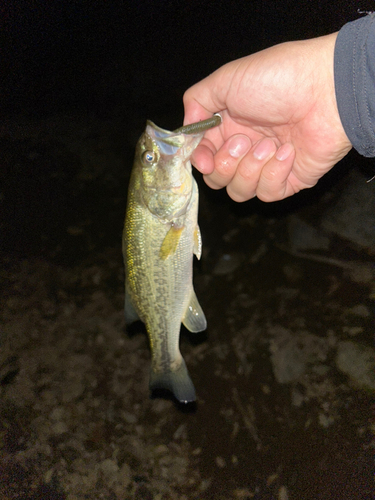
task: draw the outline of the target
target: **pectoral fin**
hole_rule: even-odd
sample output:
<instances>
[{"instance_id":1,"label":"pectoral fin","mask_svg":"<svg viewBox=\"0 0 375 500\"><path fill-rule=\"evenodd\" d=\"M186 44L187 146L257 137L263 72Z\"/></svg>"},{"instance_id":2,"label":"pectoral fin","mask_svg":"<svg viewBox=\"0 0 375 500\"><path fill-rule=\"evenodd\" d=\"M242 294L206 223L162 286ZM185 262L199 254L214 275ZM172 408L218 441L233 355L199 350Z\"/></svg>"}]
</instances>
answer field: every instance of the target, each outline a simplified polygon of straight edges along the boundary
<instances>
[{"instance_id":1,"label":"pectoral fin","mask_svg":"<svg viewBox=\"0 0 375 500\"><path fill-rule=\"evenodd\" d=\"M190 300L184 316L182 322L187 329L193 333L197 333L206 329L207 323L205 316L194 291L192 287L191 292Z\"/></svg>"},{"instance_id":2,"label":"pectoral fin","mask_svg":"<svg viewBox=\"0 0 375 500\"><path fill-rule=\"evenodd\" d=\"M172 225L169 230L164 239L159 252L159 255L162 260L166 260L169 256L174 254L176 251L184 226L178 227Z\"/></svg>"},{"instance_id":3,"label":"pectoral fin","mask_svg":"<svg viewBox=\"0 0 375 500\"><path fill-rule=\"evenodd\" d=\"M198 260L200 260L202 249L202 242L201 233L198 225L197 225L194 232L194 253L196 256Z\"/></svg>"}]
</instances>

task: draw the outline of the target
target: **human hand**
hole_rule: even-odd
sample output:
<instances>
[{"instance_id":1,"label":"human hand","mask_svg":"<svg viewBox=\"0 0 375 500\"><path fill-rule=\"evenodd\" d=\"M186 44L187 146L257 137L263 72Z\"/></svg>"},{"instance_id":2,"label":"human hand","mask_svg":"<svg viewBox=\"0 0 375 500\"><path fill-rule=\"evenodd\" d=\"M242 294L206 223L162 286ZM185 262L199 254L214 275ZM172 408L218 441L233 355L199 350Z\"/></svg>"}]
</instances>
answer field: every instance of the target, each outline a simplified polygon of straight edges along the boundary
<instances>
[{"instance_id":1,"label":"human hand","mask_svg":"<svg viewBox=\"0 0 375 500\"><path fill-rule=\"evenodd\" d=\"M309 40L284 43L224 65L212 74L187 90L184 96L185 116L184 125L204 119L219 111L223 120L220 126L207 131L204 138L192 155L192 162L204 175L205 182L213 189L219 189L226 186L229 195L234 201L243 202L255 196L264 201L280 200L312 186L343 157L347 154L352 147L341 124L336 102L333 67L334 49L337 33Z\"/></svg>"}]
</instances>

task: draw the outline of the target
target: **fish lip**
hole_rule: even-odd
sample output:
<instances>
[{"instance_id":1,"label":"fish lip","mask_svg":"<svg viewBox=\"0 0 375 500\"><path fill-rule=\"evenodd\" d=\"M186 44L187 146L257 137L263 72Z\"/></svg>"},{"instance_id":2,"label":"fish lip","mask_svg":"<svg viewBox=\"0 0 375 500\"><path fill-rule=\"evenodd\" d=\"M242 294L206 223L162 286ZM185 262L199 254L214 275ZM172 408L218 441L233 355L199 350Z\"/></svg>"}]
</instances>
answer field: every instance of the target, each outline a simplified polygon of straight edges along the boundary
<instances>
[{"instance_id":1,"label":"fish lip","mask_svg":"<svg viewBox=\"0 0 375 500\"><path fill-rule=\"evenodd\" d=\"M156 143L161 154L165 156L171 156L175 155L180 148L185 144L185 135L180 133L176 133L162 128L158 126L149 120L147 120L146 133L151 139L152 141Z\"/></svg>"},{"instance_id":2,"label":"fish lip","mask_svg":"<svg viewBox=\"0 0 375 500\"><path fill-rule=\"evenodd\" d=\"M150 127L153 131L158 133L162 135L156 135L155 139L160 140L167 140L171 138L185 135L180 132L176 133L176 132L165 129L161 127L160 127L150 120L147 120L146 127Z\"/></svg>"}]
</instances>

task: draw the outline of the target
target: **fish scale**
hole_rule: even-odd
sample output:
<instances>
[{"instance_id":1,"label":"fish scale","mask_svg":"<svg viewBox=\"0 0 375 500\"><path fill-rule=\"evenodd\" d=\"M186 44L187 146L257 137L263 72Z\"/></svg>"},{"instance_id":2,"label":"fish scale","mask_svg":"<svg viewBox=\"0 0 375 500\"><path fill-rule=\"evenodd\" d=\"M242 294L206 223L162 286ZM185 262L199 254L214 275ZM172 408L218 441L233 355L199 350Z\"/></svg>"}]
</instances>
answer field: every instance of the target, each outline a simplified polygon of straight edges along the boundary
<instances>
[{"instance_id":1,"label":"fish scale","mask_svg":"<svg viewBox=\"0 0 375 500\"><path fill-rule=\"evenodd\" d=\"M218 124L221 118L216 116L205 123L193 124L184 132L184 127L174 132L161 129L149 121L144 133L138 142L129 187L128 202L123 237L123 248L125 267L125 317L128 325L139 318L144 322L149 336L152 356L150 378L150 389L169 389L180 402L190 402L195 400L195 390L179 348L179 341L181 322L193 333L206 329L206 319L195 295L192 282L192 269L193 253L200 259L201 241L197 220L198 210L198 187L192 175L189 158L203 136L204 130Z\"/></svg>"}]
</instances>

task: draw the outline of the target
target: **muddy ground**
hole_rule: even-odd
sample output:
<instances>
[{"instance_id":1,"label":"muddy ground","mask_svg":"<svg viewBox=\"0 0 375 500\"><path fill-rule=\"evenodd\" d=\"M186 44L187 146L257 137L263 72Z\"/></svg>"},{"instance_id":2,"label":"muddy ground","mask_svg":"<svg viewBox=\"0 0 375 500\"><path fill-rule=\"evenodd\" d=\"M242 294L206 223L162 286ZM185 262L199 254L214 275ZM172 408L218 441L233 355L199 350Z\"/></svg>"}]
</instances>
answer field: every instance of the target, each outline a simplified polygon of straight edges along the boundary
<instances>
[{"instance_id":1,"label":"muddy ground","mask_svg":"<svg viewBox=\"0 0 375 500\"><path fill-rule=\"evenodd\" d=\"M374 328L374 247L366 244L366 210L374 201L373 187L358 169L350 169L325 187L300 196L300 200L266 205L255 200L238 206L223 194L210 191L200 179L200 223L204 244L202 260L194 266L195 289L208 319L208 331L197 337L182 331L181 347L198 394L197 404L183 408L167 397L149 398L148 384L150 354L146 335L141 327L126 331L123 315L123 270L120 241L129 171L116 132L121 125L96 122L89 125L62 117L41 123L9 123L1 136L3 241L1 273L1 434L0 498L5 499L277 499L366 499L371 497L373 464L373 427L370 412L375 383L372 341ZM340 217L357 230L357 242L340 236ZM359 210L365 223L361 223L355 211Z\"/></svg>"},{"instance_id":2,"label":"muddy ground","mask_svg":"<svg viewBox=\"0 0 375 500\"><path fill-rule=\"evenodd\" d=\"M148 118L171 130L182 124L182 91L224 62L278 42L333 32L346 21L358 17L357 3L299 2L254 2L218 3L215 11L209 2L164 2L154 11L150 0L131 4L104 3L93 13L78 3L61 3L54 9L36 7L2 16L7 36L3 39L11 57L0 82L1 99L0 158L0 500L237 500L367 500L373 497L374 422L371 412L375 388L373 336L374 332L375 182L365 183L374 173L374 163L353 152L313 188L283 202L267 204L255 200L242 204L233 203L224 192L212 192L196 173L200 191L200 224L203 240L202 260L194 263L194 287L208 321L208 331L195 336L182 329L180 346L197 392L197 404L183 407L165 394L150 398L148 387L150 352L146 335L140 324L127 330L123 317L124 283L121 244L126 195L135 144Z\"/></svg>"}]
</instances>

